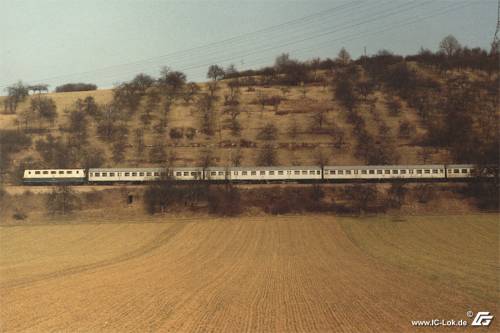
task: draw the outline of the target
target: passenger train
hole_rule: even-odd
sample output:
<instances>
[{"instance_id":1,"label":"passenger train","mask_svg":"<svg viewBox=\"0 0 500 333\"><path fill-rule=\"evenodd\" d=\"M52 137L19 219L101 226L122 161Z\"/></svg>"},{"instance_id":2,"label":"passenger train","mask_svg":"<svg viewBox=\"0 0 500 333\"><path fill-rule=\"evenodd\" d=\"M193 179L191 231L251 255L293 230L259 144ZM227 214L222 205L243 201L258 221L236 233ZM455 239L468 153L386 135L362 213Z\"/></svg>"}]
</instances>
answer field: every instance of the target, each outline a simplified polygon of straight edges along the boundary
<instances>
[{"instance_id":1,"label":"passenger train","mask_svg":"<svg viewBox=\"0 0 500 333\"><path fill-rule=\"evenodd\" d=\"M228 181L239 182L330 182L375 181L410 180L463 180L478 176L474 165L466 164L436 164L434 165L381 165L359 166L286 166L260 167L207 167L139 168L100 168L78 169L28 169L24 171L23 182L27 184L87 184L144 183L167 179L175 181L193 181L198 180L218 182Z\"/></svg>"}]
</instances>

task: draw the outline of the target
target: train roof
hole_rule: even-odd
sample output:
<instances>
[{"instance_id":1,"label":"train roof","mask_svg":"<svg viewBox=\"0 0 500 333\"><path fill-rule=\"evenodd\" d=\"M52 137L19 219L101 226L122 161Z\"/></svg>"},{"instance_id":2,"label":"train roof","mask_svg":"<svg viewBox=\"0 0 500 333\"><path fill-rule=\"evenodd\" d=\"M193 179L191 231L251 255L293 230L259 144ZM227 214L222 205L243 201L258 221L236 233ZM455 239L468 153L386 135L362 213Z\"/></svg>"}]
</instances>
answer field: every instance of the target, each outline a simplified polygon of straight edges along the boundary
<instances>
[{"instance_id":1,"label":"train roof","mask_svg":"<svg viewBox=\"0 0 500 333\"><path fill-rule=\"evenodd\" d=\"M63 168L46 168L44 169L25 169L25 171L56 171L54 170L61 171L66 171L66 170L70 171L81 170L86 170L82 168L76 168L72 169L68 168L61 169Z\"/></svg>"},{"instance_id":2,"label":"train roof","mask_svg":"<svg viewBox=\"0 0 500 333\"><path fill-rule=\"evenodd\" d=\"M90 167L89 172L158 172L164 170L163 168L91 168Z\"/></svg>"},{"instance_id":3,"label":"train roof","mask_svg":"<svg viewBox=\"0 0 500 333\"><path fill-rule=\"evenodd\" d=\"M355 170L356 169L360 170L381 169L425 169L440 168L444 168L444 164L433 164L431 165L371 165L357 166L351 165L339 166L341 165L333 166L325 166L325 169Z\"/></svg>"}]
</instances>

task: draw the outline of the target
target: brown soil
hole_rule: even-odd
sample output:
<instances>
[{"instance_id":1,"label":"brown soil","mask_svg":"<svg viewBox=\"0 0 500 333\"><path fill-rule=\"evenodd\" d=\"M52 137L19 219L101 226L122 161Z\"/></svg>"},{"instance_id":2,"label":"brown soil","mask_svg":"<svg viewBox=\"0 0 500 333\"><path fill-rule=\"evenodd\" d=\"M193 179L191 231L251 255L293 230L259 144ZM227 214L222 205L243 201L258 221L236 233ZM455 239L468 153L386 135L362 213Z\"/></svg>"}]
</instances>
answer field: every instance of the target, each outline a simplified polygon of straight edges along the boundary
<instances>
[{"instance_id":1,"label":"brown soil","mask_svg":"<svg viewBox=\"0 0 500 333\"><path fill-rule=\"evenodd\" d=\"M126 223L127 219L104 224L73 221L71 225L1 227L0 321L1 331L81 331L138 332L153 331L176 332L210 331L225 332L411 332L410 319L466 319L467 310L496 312L498 295L495 291L498 263L498 214L395 219L390 217L355 219L324 216L296 217L268 217L229 219L173 219L147 218L139 223ZM494 321L490 331L498 330L498 323Z\"/></svg>"}]
</instances>

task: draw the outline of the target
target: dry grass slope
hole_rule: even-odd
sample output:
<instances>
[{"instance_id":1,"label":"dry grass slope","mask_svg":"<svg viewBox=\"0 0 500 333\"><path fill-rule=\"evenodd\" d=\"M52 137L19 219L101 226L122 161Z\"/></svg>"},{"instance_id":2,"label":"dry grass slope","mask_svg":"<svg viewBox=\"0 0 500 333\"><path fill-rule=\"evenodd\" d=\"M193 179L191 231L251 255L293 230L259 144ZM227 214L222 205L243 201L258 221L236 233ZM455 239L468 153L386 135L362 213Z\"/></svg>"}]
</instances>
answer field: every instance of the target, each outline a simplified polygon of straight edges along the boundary
<instances>
[{"instance_id":1,"label":"dry grass slope","mask_svg":"<svg viewBox=\"0 0 500 333\"><path fill-rule=\"evenodd\" d=\"M242 147L242 165L256 165L259 149L267 142L257 139L259 131L267 124L271 123L277 126L279 134L274 144L278 152L278 165L310 165L317 164L317 150L322 149L329 157L329 163L342 165L365 164L365 162L353 154L357 141L352 125L347 122L345 110L332 97L331 88L308 84L305 98L300 87L291 87L277 111L271 106L266 106L263 111L257 101L260 95L271 96L283 96L280 86L258 87L251 91L241 87L240 100L241 113L238 118L242 128L240 137L234 136L229 128L224 128L224 123L230 116L223 114L224 95L230 94L226 83L222 82L217 93L219 99L215 108L215 135L208 136L200 132L201 114L192 103L187 104L181 100L175 102L168 116L168 125L167 134L158 136L152 128L146 129L144 138L146 147L144 158L138 159L134 144L134 130L141 127L140 116L147 102L145 97L139 110L127 124L129 132L127 141L129 145L125 152L125 161L118 163L112 161L111 145L97 138L94 124L91 120L90 145L103 148L107 156L106 166L114 166L149 165L149 152L153 144L159 140L166 143L168 152L175 155L174 165L180 166L200 164L200 156L205 148L211 149L214 154L213 164L224 166L231 165L231 154L235 154L235 150L241 139L257 143L257 147ZM370 98L378 100L375 104L382 120L389 128L389 137L397 143L395 148L401 157L400 164L423 163L419 154L423 148L415 144L415 137L425 132L415 110L404 105L402 115L390 116L386 105L387 93L380 90L375 92ZM48 129L53 136L61 135L60 128L66 126L69 117L67 112L78 99L93 96L98 104L109 103L112 99L112 90L97 90L84 92L50 93L46 96L53 98L57 106L58 116L55 124ZM170 128L196 128L198 132L193 139L171 139L168 134ZM370 133L377 136L377 124L368 110L368 106L362 103L360 107L362 116ZM416 134L410 138L398 138L399 122L403 120L407 120L416 127ZM311 131L314 114L320 111L325 111L326 116L323 130L318 132ZM337 128L344 132L345 146L334 148L336 138L327 133L330 128ZM15 128L16 115L0 114L0 128ZM430 158L433 162L440 163L446 161L447 156L444 150L436 149ZM294 120L298 125L298 136L292 139L288 134L289 128ZM30 154L36 157L36 153L33 148L23 152L16 159L18 160ZM29 106L29 98L18 107L18 113ZM153 116L153 127L158 120L160 111L154 111ZM45 136L33 134L34 141ZM202 84L203 91L207 91L207 86ZM292 149L291 144L295 144L296 148Z\"/></svg>"}]
</instances>

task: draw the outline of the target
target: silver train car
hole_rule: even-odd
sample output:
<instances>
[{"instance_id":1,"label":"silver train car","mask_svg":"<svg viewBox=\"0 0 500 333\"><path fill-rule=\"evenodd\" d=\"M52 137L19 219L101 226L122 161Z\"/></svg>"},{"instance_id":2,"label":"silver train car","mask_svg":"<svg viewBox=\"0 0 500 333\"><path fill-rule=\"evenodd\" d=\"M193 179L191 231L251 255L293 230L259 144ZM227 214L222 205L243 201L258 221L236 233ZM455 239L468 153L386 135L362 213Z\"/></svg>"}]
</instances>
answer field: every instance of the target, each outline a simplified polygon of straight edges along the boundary
<instances>
[{"instance_id":1,"label":"silver train car","mask_svg":"<svg viewBox=\"0 0 500 333\"><path fill-rule=\"evenodd\" d=\"M130 183L144 183L166 179L177 181L191 181L200 180L218 182L226 181L243 182L350 182L358 181L365 182L373 181L418 180L430 181L435 180L457 180L471 178L476 176L475 165L465 164L458 165L454 164L447 165L439 164L432 165L388 165L356 166L285 166L263 167L210 167L206 168L196 167L148 168L91 168L87 170L83 169L59 169L25 170L23 179L25 184L80 184L84 183L97 184Z\"/></svg>"}]
</instances>

